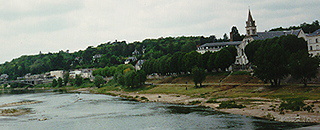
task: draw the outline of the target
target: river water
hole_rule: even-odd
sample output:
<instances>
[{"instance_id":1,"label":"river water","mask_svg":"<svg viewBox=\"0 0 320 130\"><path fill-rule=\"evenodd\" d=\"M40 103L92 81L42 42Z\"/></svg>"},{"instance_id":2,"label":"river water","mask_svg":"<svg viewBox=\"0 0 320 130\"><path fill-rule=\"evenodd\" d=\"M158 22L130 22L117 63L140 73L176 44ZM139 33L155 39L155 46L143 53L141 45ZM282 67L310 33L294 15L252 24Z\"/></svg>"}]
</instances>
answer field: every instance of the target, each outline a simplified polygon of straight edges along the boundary
<instances>
[{"instance_id":1,"label":"river water","mask_svg":"<svg viewBox=\"0 0 320 130\"><path fill-rule=\"evenodd\" d=\"M283 123L238 115L221 113L208 108L194 106L178 105L159 103L143 103L125 100L122 98L112 96L95 94L61 93L48 92L44 93L7 94L0 94L0 105L7 103L17 102L27 100L43 101L42 103L25 105L0 108L0 109L17 108L28 108L32 110L31 114L19 116L0 116L0 130L25 129L44 129L48 130L67 129L81 130L96 129L140 129L210 129L244 129L248 130L253 129L285 129L298 128L309 124L297 123Z\"/></svg>"}]
</instances>

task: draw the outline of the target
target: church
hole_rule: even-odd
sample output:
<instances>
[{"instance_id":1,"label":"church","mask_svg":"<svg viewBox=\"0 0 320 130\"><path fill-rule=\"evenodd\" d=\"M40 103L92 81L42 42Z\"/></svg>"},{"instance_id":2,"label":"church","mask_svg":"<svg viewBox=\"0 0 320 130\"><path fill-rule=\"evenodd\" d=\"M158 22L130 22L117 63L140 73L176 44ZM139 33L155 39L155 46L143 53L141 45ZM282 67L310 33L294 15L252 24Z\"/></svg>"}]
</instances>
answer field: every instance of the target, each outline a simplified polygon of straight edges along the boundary
<instances>
[{"instance_id":1,"label":"church","mask_svg":"<svg viewBox=\"0 0 320 130\"><path fill-rule=\"evenodd\" d=\"M249 62L244 51L247 44L255 40L261 40L270 39L275 37L279 37L285 35L295 35L299 38L303 38L306 39L306 36L302 29L286 31L277 31L263 32L259 32L257 31L257 27L253 18L251 14L250 9L248 15L248 19L246 22L246 28L245 26L246 31L246 35L244 39L242 40L241 44L236 47L237 49L238 56L236 58L235 64L244 65L248 64Z\"/></svg>"},{"instance_id":2,"label":"church","mask_svg":"<svg viewBox=\"0 0 320 130\"><path fill-rule=\"evenodd\" d=\"M314 32L310 34L305 34L302 29L283 31L279 31L259 32L257 31L257 27L253 18L250 9L248 13L248 18L246 22L246 34L245 38L241 41L235 41L237 42L231 41L229 42L207 43L198 47L197 52L201 53L202 54L208 51L214 52L218 51L224 47L226 47L230 45L235 46L237 50L237 55L235 63L237 65L247 65L249 62L245 53L245 48L247 44L255 40L261 40L270 39L275 37L279 37L285 35L294 35L307 41L309 54L313 56L319 56L320 54L320 29L319 29Z\"/></svg>"}]
</instances>

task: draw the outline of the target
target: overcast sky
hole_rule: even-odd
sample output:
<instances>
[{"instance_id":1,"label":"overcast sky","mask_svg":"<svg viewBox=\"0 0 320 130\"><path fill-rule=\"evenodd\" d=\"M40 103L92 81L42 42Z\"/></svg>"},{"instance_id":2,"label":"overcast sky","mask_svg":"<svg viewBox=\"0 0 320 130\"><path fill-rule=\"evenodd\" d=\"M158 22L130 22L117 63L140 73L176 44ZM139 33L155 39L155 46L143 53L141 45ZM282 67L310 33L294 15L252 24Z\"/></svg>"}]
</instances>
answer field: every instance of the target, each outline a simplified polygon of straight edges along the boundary
<instances>
[{"instance_id":1,"label":"overcast sky","mask_svg":"<svg viewBox=\"0 0 320 130\"><path fill-rule=\"evenodd\" d=\"M263 31L268 30L274 27L296 25L305 22L309 23L319 18L320 14L320 0L258 0L189 0L0 0L0 42L1 46L0 51L0 63L25 55L38 54L41 50L43 53L54 52L61 50L70 50L71 52L84 49L89 46L96 46L105 42L117 40L124 40L128 42L141 41L147 38L155 38L171 36L205 36L216 35L219 39L225 33L229 33L232 26L236 26L241 34L246 33L244 28L248 13L248 6L250 6L251 12L257 25L258 31Z\"/></svg>"}]
</instances>

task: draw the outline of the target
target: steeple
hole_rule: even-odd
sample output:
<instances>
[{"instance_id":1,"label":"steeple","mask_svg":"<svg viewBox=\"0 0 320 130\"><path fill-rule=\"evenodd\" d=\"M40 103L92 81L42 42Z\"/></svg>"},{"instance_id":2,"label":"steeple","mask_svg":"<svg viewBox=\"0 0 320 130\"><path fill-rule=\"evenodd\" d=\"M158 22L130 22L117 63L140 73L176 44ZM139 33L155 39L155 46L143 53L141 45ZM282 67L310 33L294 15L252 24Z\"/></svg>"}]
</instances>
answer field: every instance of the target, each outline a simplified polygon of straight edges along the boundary
<instances>
[{"instance_id":1,"label":"steeple","mask_svg":"<svg viewBox=\"0 0 320 130\"><path fill-rule=\"evenodd\" d=\"M246 22L246 28L247 36L256 35L257 33L255 22L252 17L250 9L249 8L248 19Z\"/></svg>"}]
</instances>

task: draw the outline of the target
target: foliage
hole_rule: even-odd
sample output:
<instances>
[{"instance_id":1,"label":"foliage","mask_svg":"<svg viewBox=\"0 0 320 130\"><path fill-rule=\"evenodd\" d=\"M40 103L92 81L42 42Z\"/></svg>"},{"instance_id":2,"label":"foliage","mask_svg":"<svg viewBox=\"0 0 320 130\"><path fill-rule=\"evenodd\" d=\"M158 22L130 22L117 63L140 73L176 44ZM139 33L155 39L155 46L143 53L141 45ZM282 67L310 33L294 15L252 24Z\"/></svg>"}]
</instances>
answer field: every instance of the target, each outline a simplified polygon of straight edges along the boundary
<instances>
[{"instance_id":1,"label":"foliage","mask_svg":"<svg viewBox=\"0 0 320 130\"><path fill-rule=\"evenodd\" d=\"M241 105L236 104L235 101L222 101L218 108L220 109L227 108L241 108L239 109L244 108L245 108L245 106L240 104Z\"/></svg>"},{"instance_id":2,"label":"foliage","mask_svg":"<svg viewBox=\"0 0 320 130\"><path fill-rule=\"evenodd\" d=\"M83 83L83 77L82 79L81 75L76 75L75 80L75 85L77 86L81 86Z\"/></svg>"},{"instance_id":3,"label":"foliage","mask_svg":"<svg viewBox=\"0 0 320 130\"><path fill-rule=\"evenodd\" d=\"M233 56L227 49L224 48L222 49L217 53L214 63L217 67L218 68L219 68L223 71L227 70L225 69L227 68L232 64L234 63L235 58Z\"/></svg>"},{"instance_id":4,"label":"foliage","mask_svg":"<svg viewBox=\"0 0 320 130\"><path fill-rule=\"evenodd\" d=\"M59 77L58 80L58 87L62 87L63 85L63 81L61 77Z\"/></svg>"},{"instance_id":5,"label":"foliage","mask_svg":"<svg viewBox=\"0 0 320 130\"><path fill-rule=\"evenodd\" d=\"M63 76L63 81L65 87L68 83L69 81L69 72L66 72Z\"/></svg>"},{"instance_id":6,"label":"foliage","mask_svg":"<svg viewBox=\"0 0 320 130\"><path fill-rule=\"evenodd\" d=\"M303 107L307 104L303 103L303 99L299 98L294 98L292 99L288 99L281 103L279 107L281 109L279 110L284 110L284 109L288 110L297 111L303 110Z\"/></svg>"},{"instance_id":7,"label":"foliage","mask_svg":"<svg viewBox=\"0 0 320 130\"><path fill-rule=\"evenodd\" d=\"M141 42L128 43L124 41L118 41L103 43L96 47L90 46L84 50L82 50L73 53L69 53L69 51L60 51L57 53L51 53L35 55L26 56L22 56L11 61L0 65L0 74L8 74L10 79L16 79L16 77L21 77L28 73L34 74L38 74L43 73L54 70L65 70L87 68L98 68L105 67L103 73L99 73L99 75L104 76L111 76L115 74L114 71L109 73L109 66L116 66L122 63L127 56L132 56L132 52L137 51L138 53L134 55L140 59L144 59L159 58L165 55L172 54L176 52L188 52L196 50L196 46L199 45L216 40L214 36L207 37L199 36L191 36L187 37L184 36L180 37L170 37L154 39L146 39Z\"/></svg>"},{"instance_id":8,"label":"foliage","mask_svg":"<svg viewBox=\"0 0 320 130\"><path fill-rule=\"evenodd\" d=\"M58 83L56 79L53 79L52 84L52 85L50 86L55 87L59 84Z\"/></svg>"},{"instance_id":9,"label":"foliage","mask_svg":"<svg viewBox=\"0 0 320 130\"><path fill-rule=\"evenodd\" d=\"M98 75L99 76L95 76L94 83L96 87L100 88L101 86L101 85L105 83L105 81L102 76Z\"/></svg>"},{"instance_id":10,"label":"foliage","mask_svg":"<svg viewBox=\"0 0 320 130\"><path fill-rule=\"evenodd\" d=\"M305 23L300 24L300 26L291 26L288 28L278 27L280 28L274 28L269 31L280 31L287 30L300 29L300 28L306 33L311 33L317 30L318 29L320 29L319 21L317 20L314 21L310 24L303 22Z\"/></svg>"},{"instance_id":11,"label":"foliage","mask_svg":"<svg viewBox=\"0 0 320 130\"><path fill-rule=\"evenodd\" d=\"M312 57L306 53L302 51L299 51L299 52L292 54L292 56L290 58L290 65L289 63L290 71L291 75L296 79L300 79L304 85L305 86L307 86L307 82L317 75L318 71L317 69L319 66L319 60L316 58Z\"/></svg>"},{"instance_id":12,"label":"foliage","mask_svg":"<svg viewBox=\"0 0 320 130\"><path fill-rule=\"evenodd\" d=\"M297 55L305 56L299 59L308 59L307 43L301 38L297 38L296 36L292 35L288 35L286 36L276 37L271 39L261 40L254 41L247 45L245 49L246 54L250 62L255 66L254 71L256 76L265 81L270 81L271 85L280 85L280 81L286 76L290 74L299 73L306 73L306 71L315 74L310 71L314 71L314 68L310 69L307 69L303 72L295 70L305 66L306 68L306 64L301 64L300 62L305 60L298 61L295 57L297 57L293 55L297 52L301 53ZM308 79L309 79L316 75L310 75ZM319 65L317 63L312 65ZM291 67L289 66L291 62Z\"/></svg>"},{"instance_id":13,"label":"foliage","mask_svg":"<svg viewBox=\"0 0 320 130\"><path fill-rule=\"evenodd\" d=\"M191 72L193 76L193 80L195 84L196 87L198 87L198 82L200 85L201 88L202 86L202 82L204 81L206 77L206 73L204 69L196 67L195 66L192 70L192 72Z\"/></svg>"}]
</instances>

